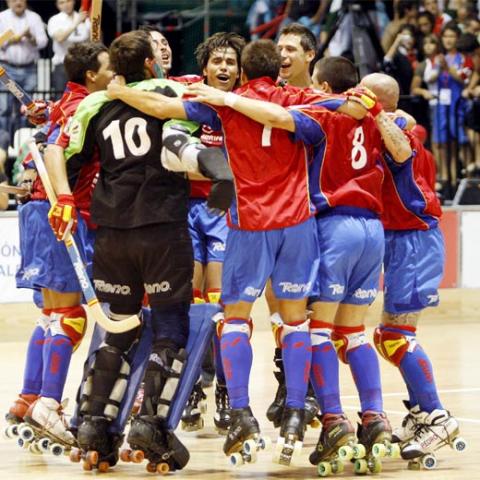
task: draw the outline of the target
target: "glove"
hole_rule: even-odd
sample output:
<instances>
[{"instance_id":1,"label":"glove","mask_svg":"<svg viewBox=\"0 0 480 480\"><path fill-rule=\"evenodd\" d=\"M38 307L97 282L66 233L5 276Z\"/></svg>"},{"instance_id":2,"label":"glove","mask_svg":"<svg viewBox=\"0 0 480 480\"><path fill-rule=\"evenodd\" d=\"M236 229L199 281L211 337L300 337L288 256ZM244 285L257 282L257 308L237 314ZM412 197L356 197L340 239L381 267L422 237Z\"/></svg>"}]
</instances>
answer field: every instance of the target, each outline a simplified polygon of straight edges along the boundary
<instances>
[{"instance_id":1,"label":"glove","mask_svg":"<svg viewBox=\"0 0 480 480\"><path fill-rule=\"evenodd\" d=\"M15 195L15 199L17 203L19 205L27 203L31 198L31 193L33 184L33 180L29 179L30 180L23 180L18 186L21 188L25 189L25 193L19 193Z\"/></svg>"},{"instance_id":2,"label":"glove","mask_svg":"<svg viewBox=\"0 0 480 480\"><path fill-rule=\"evenodd\" d=\"M65 194L66 195L58 195L56 203L51 208L48 215L50 225L58 241L64 240L69 231L72 235L75 231L78 223L76 208L73 196Z\"/></svg>"},{"instance_id":3,"label":"glove","mask_svg":"<svg viewBox=\"0 0 480 480\"><path fill-rule=\"evenodd\" d=\"M365 108L375 118L379 113L383 111L383 106L378 100L376 96L372 91L365 87L361 86L360 87L350 88L346 93L347 99L357 102Z\"/></svg>"},{"instance_id":4,"label":"glove","mask_svg":"<svg viewBox=\"0 0 480 480\"><path fill-rule=\"evenodd\" d=\"M28 108L22 104L21 111L22 115L26 116L27 120L33 125L37 126L45 124L48 119L48 103L43 100L35 100L32 106Z\"/></svg>"}]
</instances>

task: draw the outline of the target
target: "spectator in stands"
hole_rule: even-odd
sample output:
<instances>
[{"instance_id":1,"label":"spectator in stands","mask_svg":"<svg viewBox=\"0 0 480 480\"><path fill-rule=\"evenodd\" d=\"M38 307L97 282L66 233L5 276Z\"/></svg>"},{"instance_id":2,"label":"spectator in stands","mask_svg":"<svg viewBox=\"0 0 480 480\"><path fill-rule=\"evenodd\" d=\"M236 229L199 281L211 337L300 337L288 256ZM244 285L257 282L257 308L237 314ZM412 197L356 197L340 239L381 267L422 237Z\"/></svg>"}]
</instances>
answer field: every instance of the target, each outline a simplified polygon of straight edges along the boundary
<instances>
[{"instance_id":1,"label":"spectator in stands","mask_svg":"<svg viewBox=\"0 0 480 480\"><path fill-rule=\"evenodd\" d=\"M464 26L465 27L464 32L465 33L470 33L476 36L478 41L480 42L480 21L478 17L474 15L473 15L466 19Z\"/></svg>"},{"instance_id":2,"label":"spectator in stands","mask_svg":"<svg viewBox=\"0 0 480 480\"><path fill-rule=\"evenodd\" d=\"M308 28L318 37L321 29L321 23L328 7L329 7L331 2L328 0L287 0L287 4L285 10L286 19L282 23L279 29L280 32L286 25L294 22L302 24Z\"/></svg>"},{"instance_id":3,"label":"spectator in stands","mask_svg":"<svg viewBox=\"0 0 480 480\"><path fill-rule=\"evenodd\" d=\"M388 52L388 51L396 39L400 29L403 25L408 24L415 25L417 20L418 10L418 0L401 0L396 3L394 18L387 26L382 36L381 43L384 52Z\"/></svg>"},{"instance_id":4,"label":"spectator in stands","mask_svg":"<svg viewBox=\"0 0 480 480\"><path fill-rule=\"evenodd\" d=\"M401 27L393 43L384 56L383 69L387 74L395 78L400 85L400 95L409 95L414 71L417 64L417 54L415 46L416 36L416 28L412 25L406 24Z\"/></svg>"},{"instance_id":5,"label":"spectator in stands","mask_svg":"<svg viewBox=\"0 0 480 480\"><path fill-rule=\"evenodd\" d=\"M433 32L438 35L440 35L444 26L453 19L451 16L441 11L438 4L438 0L424 0L423 4L424 10L432 13L435 19L435 24Z\"/></svg>"},{"instance_id":6,"label":"spectator in stands","mask_svg":"<svg viewBox=\"0 0 480 480\"><path fill-rule=\"evenodd\" d=\"M34 91L37 85L37 61L39 57L39 51L47 45L48 40L42 20L40 16L27 8L27 0L7 0L8 8L0 13L0 33L10 29L14 32L14 36L0 48L0 62L12 78L28 92ZM19 105L6 90L3 84L0 88L0 129L5 130L11 134L14 119L12 117L18 117Z\"/></svg>"},{"instance_id":7,"label":"spectator in stands","mask_svg":"<svg viewBox=\"0 0 480 480\"><path fill-rule=\"evenodd\" d=\"M90 29L90 23L88 19L88 13L83 11L77 12L74 10L75 0L57 0L56 3L59 13L51 17L48 22L47 29L48 35L53 39L53 49L54 55L52 59L53 70L51 80L53 89L58 93L59 97L63 92L67 82L66 75L63 64L65 55L69 47L73 44L83 42L89 39Z\"/></svg>"}]
</instances>

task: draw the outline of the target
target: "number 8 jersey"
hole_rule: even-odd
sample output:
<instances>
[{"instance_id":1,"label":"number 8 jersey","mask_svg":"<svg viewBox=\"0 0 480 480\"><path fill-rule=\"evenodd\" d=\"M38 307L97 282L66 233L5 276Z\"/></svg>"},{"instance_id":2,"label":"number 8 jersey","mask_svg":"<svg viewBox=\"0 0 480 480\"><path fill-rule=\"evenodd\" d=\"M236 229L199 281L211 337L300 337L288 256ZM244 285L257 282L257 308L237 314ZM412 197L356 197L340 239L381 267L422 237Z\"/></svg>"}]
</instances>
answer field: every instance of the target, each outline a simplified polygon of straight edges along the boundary
<instances>
[{"instance_id":1,"label":"number 8 jersey","mask_svg":"<svg viewBox=\"0 0 480 480\"><path fill-rule=\"evenodd\" d=\"M333 112L317 105L290 108L295 122L295 138L314 147L314 157L309 169L309 181L311 198L319 214L325 214L332 208L341 206L365 209L379 215L382 210L381 196L384 173L381 158L383 144L374 120L370 115L359 121L345 115Z\"/></svg>"}]
</instances>

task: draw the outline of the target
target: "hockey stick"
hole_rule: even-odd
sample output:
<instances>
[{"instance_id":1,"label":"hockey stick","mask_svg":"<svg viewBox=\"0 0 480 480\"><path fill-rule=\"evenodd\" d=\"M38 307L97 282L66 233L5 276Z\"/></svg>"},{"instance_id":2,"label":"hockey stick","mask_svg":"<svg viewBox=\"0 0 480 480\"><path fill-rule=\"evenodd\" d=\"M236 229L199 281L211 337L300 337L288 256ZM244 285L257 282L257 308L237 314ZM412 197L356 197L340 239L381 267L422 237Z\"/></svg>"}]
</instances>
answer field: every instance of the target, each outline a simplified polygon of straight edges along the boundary
<instances>
[{"instance_id":1,"label":"hockey stick","mask_svg":"<svg viewBox=\"0 0 480 480\"><path fill-rule=\"evenodd\" d=\"M4 193L18 195L25 195L30 192L29 191L28 189L20 187L8 185L1 185L0 183L0 193Z\"/></svg>"},{"instance_id":2,"label":"hockey stick","mask_svg":"<svg viewBox=\"0 0 480 480\"><path fill-rule=\"evenodd\" d=\"M91 3L90 15L91 29L90 36L90 40L94 42L101 42L101 30L102 8L102 4L103 0L92 0Z\"/></svg>"},{"instance_id":3,"label":"hockey stick","mask_svg":"<svg viewBox=\"0 0 480 480\"><path fill-rule=\"evenodd\" d=\"M35 108L35 104L31 97L13 80L9 76L5 70L1 65L0 67L0 80L4 85L22 104L26 106L27 110L31 110Z\"/></svg>"},{"instance_id":4,"label":"hockey stick","mask_svg":"<svg viewBox=\"0 0 480 480\"><path fill-rule=\"evenodd\" d=\"M105 330L112 333L120 333L128 331L140 325L140 320L136 314L120 321L114 321L108 318L103 311L89 279L85 270L79 250L73 237L69 231L64 239L64 241L83 293L87 302L88 309L96 322ZM56 201L56 196L43 160L35 141L32 139L27 143L31 153L37 170L48 197L50 204L54 205Z\"/></svg>"}]
</instances>

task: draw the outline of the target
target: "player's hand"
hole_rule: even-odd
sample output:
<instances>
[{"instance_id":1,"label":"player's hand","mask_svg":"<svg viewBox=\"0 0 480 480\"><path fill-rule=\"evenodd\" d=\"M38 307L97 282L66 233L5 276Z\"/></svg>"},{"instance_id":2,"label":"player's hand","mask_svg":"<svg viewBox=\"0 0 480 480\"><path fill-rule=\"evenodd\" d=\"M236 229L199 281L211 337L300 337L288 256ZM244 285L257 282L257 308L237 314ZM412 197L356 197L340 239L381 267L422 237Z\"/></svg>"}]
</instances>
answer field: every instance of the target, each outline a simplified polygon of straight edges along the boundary
<instances>
[{"instance_id":1,"label":"player's hand","mask_svg":"<svg viewBox=\"0 0 480 480\"><path fill-rule=\"evenodd\" d=\"M194 101L211 104L211 105L224 106L225 102L226 92L217 89L213 87L207 85L201 82L197 82L188 86L186 93L188 95L188 99Z\"/></svg>"},{"instance_id":2,"label":"player's hand","mask_svg":"<svg viewBox=\"0 0 480 480\"><path fill-rule=\"evenodd\" d=\"M124 77L120 75L116 75L108 85L106 90L107 96L113 100L115 99L119 99L125 87L126 83L126 82Z\"/></svg>"},{"instance_id":3,"label":"player's hand","mask_svg":"<svg viewBox=\"0 0 480 480\"><path fill-rule=\"evenodd\" d=\"M372 91L367 88L363 86L358 86L347 90L346 95L348 99L360 103L363 107L369 111L373 117L376 117L379 113L383 111L383 106L378 100L376 96Z\"/></svg>"},{"instance_id":4,"label":"player's hand","mask_svg":"<svg viewBox=\"0 0 480 480\"><path fill-rule=\"evenodd\" d=\"M61 194L63 195L58 195L56 203L51 208L48 215L50 225L56 237L59 241L64 239L69 232L73 234L75 232L77 225L77 215L76 208L73 196L69 194Z\"/></svg>"},{"instance_id":5,"label":"player's hand","mask_svg":"<svg viewBox=\"0 0 480 480\"><path fill-rule=\"evenodd\" d=\"M21 110L21 114L25 116L30 123L36 126L45 124L48 119L48 103L44 100L35 100L32 106L28 108L22 104Z\"/></svg>"}]
</instances>

